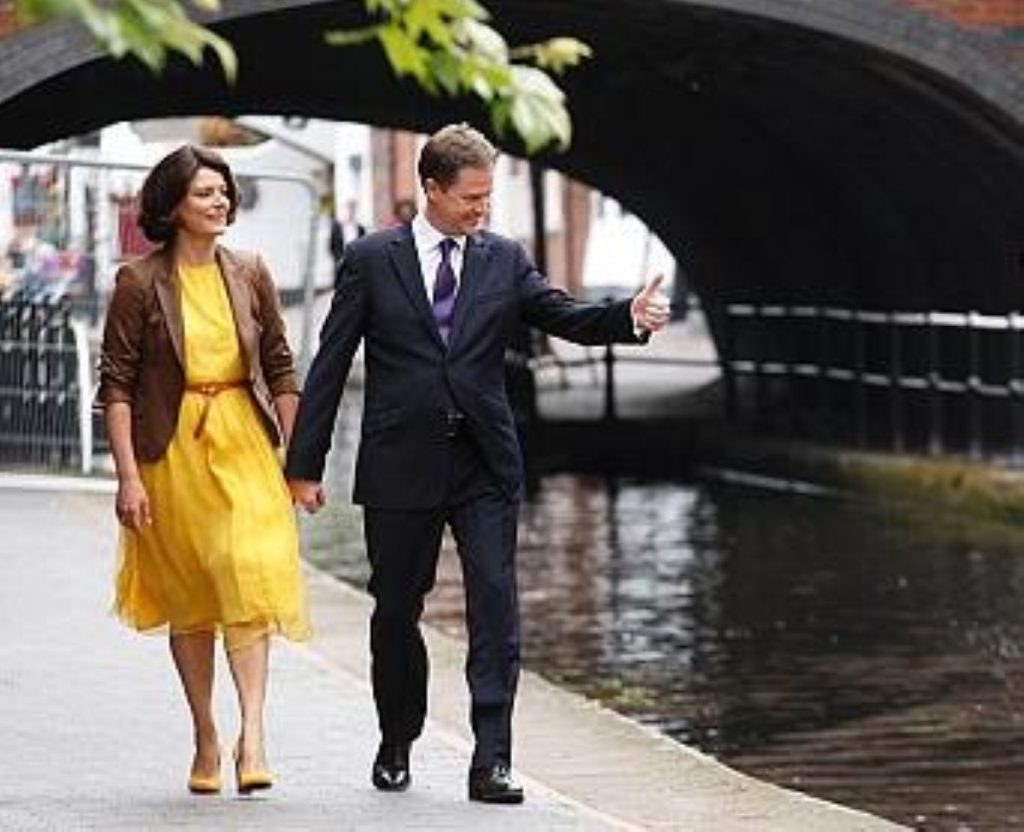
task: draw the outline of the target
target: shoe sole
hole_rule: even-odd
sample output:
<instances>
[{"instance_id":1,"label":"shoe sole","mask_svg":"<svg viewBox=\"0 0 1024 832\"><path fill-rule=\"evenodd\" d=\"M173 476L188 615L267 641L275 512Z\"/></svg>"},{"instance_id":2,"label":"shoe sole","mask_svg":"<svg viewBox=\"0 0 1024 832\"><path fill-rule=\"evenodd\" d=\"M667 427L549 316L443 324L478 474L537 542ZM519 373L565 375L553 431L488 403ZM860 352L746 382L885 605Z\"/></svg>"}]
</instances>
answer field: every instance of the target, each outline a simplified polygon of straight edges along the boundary
<instances>
[{"instance_id":1,"label":"shoe sole","mask_svg":"<svg viewBox=\"0 0 1024 832\"><path fill-rule=\"evenodd\" d=\"M400 792L408 790L411 784L411 778L398 785L390 785L380 784L375 781L372 781L375 788L380 791L387 792Z\"/></svg>"},{"instance_id":2,"label":"shoe sole","mask_svg":"<svg viewBox=\"0 0 1024 832\"><path fill-rule=\"evenodd\" d=\"M512 805L524 803L524 795L519 794L517 795L502 795L488 796L470 795L469 800L475 802L479 802L487 804L506 805Z\"/></svg>"},{"instance_id":3,"label":"shoe sole","mask_svg":"<svg viewBox=\"0 0 1024 832\"><path fill-rule=\"evenodd\" d=\"M258 791L265 791L273 788L273 781L269 780L259 780L238 785L237 790L240 795L248 795Z\"/></svg>"}]
</instances>

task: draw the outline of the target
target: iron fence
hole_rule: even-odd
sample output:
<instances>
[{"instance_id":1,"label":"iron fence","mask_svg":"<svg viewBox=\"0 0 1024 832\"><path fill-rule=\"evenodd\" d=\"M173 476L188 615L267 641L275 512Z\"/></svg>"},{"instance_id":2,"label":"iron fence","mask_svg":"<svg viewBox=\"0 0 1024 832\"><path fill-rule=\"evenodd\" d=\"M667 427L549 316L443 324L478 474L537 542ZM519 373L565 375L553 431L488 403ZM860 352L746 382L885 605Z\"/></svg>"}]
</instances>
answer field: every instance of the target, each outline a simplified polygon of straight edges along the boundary
<instances>
[{"instance_id":1,"label":"iron fence","mask_svg":"<svg viewBox=\"0 0 1024 832\"><path fill-rule=\"evenodd\" d=\"M79 359L85 340L84 324L72 320L70 305L66 300L49 301L15 296L0 303L0 464L58 469L76 467L87 473L92 465L92 424L89 409L88 368Z\"/></svg>"},{"instance_id":2,"label":"iron fence","mask_svg":"<svg viewBox=\"0 0 1024 832\"><path fill-rule=\"evenodd\" d=\"M968 312L862 310L832 307L732 304L724 308L721 353L727 415L734 420L750 419L793 433L850 441L859 446L882 446L898 451L913 449L935 454L964 451L972 456L1017 454L1024 450L1024 389L1022 339L1024 316L1015 311L1000 316Z\"/></svg>"}]
</instances>

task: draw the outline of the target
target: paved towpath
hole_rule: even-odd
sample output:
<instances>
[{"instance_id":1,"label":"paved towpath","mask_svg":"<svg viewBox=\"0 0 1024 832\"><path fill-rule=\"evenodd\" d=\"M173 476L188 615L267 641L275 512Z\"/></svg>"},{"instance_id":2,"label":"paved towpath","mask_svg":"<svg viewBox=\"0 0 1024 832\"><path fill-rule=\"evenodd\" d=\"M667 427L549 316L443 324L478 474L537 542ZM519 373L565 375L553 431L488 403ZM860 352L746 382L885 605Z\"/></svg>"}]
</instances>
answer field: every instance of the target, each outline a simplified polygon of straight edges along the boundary
<instances>
[{"instance_id":1,"label":"paved towpath","mask_svg":"<svg viewBox=\"0 0 1024 832\"><path fill-rule=\"evenodd\" d=\"M275 643L269 713L270 757L280 781L266 796L241 800L230 790L214 798L192 798L184 788L191 742L184 705L163 637L143 637L126 630L108 614L115 533L108 485L56 491L49 481L0 474L0 738L0 829L276 829L597 830L636 829L845 831L897 828L884 821L753 780L633 723L526 674L516 719L517 766L529 799L522 807L489 807L466 801L465 772L469 753L461 644L432 632L431 722L413 754L414 788L402 795L378 794L368 782L368 769L377 742L367 677L367 597L316 571L308 575L317 638L309 647ZM217 700L225 746L236 728L223 662Z\"/></svg>"}]
</instances>

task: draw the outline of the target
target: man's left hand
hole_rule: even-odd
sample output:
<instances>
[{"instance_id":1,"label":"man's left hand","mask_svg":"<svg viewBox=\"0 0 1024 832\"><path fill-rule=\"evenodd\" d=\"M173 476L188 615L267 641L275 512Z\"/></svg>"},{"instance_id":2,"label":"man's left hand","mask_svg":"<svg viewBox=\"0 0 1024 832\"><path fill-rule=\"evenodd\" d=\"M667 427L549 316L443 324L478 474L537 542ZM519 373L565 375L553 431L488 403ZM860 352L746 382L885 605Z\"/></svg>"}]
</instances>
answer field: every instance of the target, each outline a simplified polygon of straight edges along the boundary
<instances>
[{"instance_id":1,"label":"man's left hand","mask_svg":"<svg viewBox=\"0 0 1024 832\"><path fill-rule=\"evenodd\" d=\"M635 325L640 328L652 332L657 332L667 324L670 316L670 302L668 296L659 288L663 280L663 275L658 275L649 282L633 299L631 303L631 314Z\"/></svg>"}]
</instances>

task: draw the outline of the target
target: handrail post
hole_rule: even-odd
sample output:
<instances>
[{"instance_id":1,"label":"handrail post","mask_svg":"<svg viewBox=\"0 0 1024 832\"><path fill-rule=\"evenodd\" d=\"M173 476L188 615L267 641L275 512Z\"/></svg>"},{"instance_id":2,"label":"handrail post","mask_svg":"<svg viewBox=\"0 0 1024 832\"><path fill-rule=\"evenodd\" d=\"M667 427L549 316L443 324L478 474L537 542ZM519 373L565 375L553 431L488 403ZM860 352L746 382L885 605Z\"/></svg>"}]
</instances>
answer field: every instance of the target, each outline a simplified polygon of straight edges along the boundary
<instances>
[{"instance_id":1,"label":"handrail post","mask_svg":"<svg viewBox=\"0 0 1024 832\"><path fill-rule=\"evenodd\" d=\"M799 381L794 369L796 362L798 338L796 334L796 317L790 305L783 305L781 316L784 336L780 334L780 339L784 352L782 363L783 367L783 374L787 400L786 404L790 436L797 436L799 432L799 421L800 413L798 388Z\"/></svg>"},{"instance_id":2,"label":"handrail post","mask_svg":"<svg viewBox=\"0 0 1024 832\"><path fill-rule=\"evenodd\" d=\"M76 359L79 439L81 454L81 473L87 475L92 473L94 448L93 437L92 405L91 401L92 389L90 368L91 364L87 328L83 321L71 320Z\"/></svg>"},{"instance_id":3,"label":"handrail post","mask_svg":"<svg viewBox=\"0 0 1024 832\"><path fill-rule=\"evenodd\" d=\"M942 454L944 445L942 434L942 404L941 375L939 369L940 349L938 331L933 312L927 312L926 317L928 348L927 352L928 357L929 409L929 439L928 450L930 454L936 456Z\"/></svg>"},{"instance_id":4,"label":"handrail post","mask_svg":"<svg viewBox=\"0 0 1024 832\"><path fill-rule=\"evenodd\" d=\"M816 405L818 417L811 422L818 426L819 435L829 436L831 432L830 427L834 420L829 409L830 396L829 391L830 380L829 373L831 362L831 335L829 318L825 307L819 306L814 309L817 320L818 359L817 368L818 391Z\"/></svg>"},{"instance_id":5,"label":"handrail post","mask_svg":"<svg viewBox=\"0 0 1024 832\"><path fill-rule=\"evenodd\" d=\"M979 337L975 310L967 312L966 325L966 336L968 340L968 375L966 389L968 416L968 456L973 459L978 459L982 456L983 444L983 428L981 408L981 381Z\"/></svg>"},{"instance_id":6,"label":"handrail post","mask_svg":"<svg viewBox=\"0 0 1024 832\"><path fill-rule=\"evenodd\" d=\"M890 393L891 446L894 451L902 453L905 448L905 444L902 399L902 341L899 321L896 313L889 311L887 315L889 325L890 343L890 373L889 377Z\"/></svg>"},{"instance_id":7,"label":"handrail post","mask_svg":"<svg viewBox=\"0 0 1024 832\"><path fill-rule=\"evenodd\" d=\"M866 364L865 324L863 310L854 310L854 347L855 351L854 362L854 372L856 385L855 392L855 434L857 446L863 448L867 445L868 434L867 425L867 393L865 376Z\"/></svg>"},{"instance_id":8,"label":"handrail post","mask_svg":"<svg viewBox=\"0 0 1024 832\"><path fill-rule=\"evenodd\" d=\"M736 422L738 418L738 394L736 373L733 367L733 362L736 358L736 342L735 327L731 309L729 305L725 305L721 319L723 331L723 347L719 356L719 363L724 385L724 402L726 419L732 422Z\"/></svg>"},{"instance_id":9,"label":"handrail post","mask_svg":"<svg viewBox=\"0 0 1024 832\"><path fill-rule=\"evenodd\" d=\"M615 358L613 345L610 343L605 345L604 356L603 360L605 368L604 403L604 412L603 417L606 422L611 422L615 421L617 417L615 395L615 385L614 370Z\"/></svg>"},{"instance_id":10,"label":"handrail post","mask_svg":"<svg viewBox=\"0 0 1024 832\"><path fill-rule=\"evenodd\" d=\"M1022 438L1024 431L1024 413L1022 413L1022 391L1021 368L1020 319L1016 313L1009 313L1008 318L1008 327L1009 361L1007 387L1008 392L1011 452L1010 456L1015 465L1019 463L1024 445Z\"/></svg>"},{"instance_id":11,"label":"handrail post","mask_svg":"<svg viewBox=\"0 0 1024 832\"><path fill-rule=\"evenodd\" d=\"M758 356L752 360L754 377L754 397L755 405L754 424L763 428L766 424L765 420L768 398L763 363ZM764 333L762 325L765 319L763 305L752 305L752 320L756 326L755 330L759 337L754 338L755 357L759 350L763 356Z\"/></svg>"}]
</instances>

